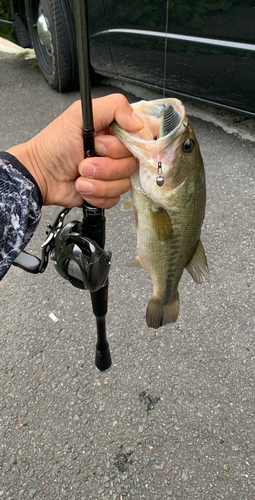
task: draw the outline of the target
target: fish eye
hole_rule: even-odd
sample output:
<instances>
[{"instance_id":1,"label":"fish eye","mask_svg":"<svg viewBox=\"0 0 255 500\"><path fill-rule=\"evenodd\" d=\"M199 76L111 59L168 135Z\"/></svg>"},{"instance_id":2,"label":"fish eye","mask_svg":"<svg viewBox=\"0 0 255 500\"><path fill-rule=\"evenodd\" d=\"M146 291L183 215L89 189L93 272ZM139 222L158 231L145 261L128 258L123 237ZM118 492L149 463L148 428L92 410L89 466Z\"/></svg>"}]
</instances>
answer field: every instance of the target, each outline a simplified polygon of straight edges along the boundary
<instances>
[{"instance_id":1,"label":"fish eye","mask_svg":"<svg viewBox=\"0 0 255 500\"><path fill-rule=\"evenodd\" d=\"M194 140L189 138L183 143L182 148L185 153L188 153L192 152L195 146L195 142L193 141Z\"/></svg>"}]
</instances>

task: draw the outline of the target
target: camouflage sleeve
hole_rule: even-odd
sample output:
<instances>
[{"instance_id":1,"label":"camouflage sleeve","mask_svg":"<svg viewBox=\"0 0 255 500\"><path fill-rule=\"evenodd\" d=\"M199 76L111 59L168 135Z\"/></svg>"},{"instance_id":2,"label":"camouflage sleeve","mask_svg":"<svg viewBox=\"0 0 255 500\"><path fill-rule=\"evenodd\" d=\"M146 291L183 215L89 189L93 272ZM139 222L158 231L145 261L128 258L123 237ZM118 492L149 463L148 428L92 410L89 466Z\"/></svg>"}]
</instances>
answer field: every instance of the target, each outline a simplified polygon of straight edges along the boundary
<instances>
[{"instance_id":1,"label":"camouflage sleeve","mask_svg":"<svg viewBox=\"0 0 255 500\"><path fill-rule=\"evenodd\" d=\"M2 279L19 253L27 245L33 234L40 220L41 214L42 198L40 190L35 180L29 172L15 157L8 153L4 152L0 152L0 280Z\"/></svg>"}]
</instances>

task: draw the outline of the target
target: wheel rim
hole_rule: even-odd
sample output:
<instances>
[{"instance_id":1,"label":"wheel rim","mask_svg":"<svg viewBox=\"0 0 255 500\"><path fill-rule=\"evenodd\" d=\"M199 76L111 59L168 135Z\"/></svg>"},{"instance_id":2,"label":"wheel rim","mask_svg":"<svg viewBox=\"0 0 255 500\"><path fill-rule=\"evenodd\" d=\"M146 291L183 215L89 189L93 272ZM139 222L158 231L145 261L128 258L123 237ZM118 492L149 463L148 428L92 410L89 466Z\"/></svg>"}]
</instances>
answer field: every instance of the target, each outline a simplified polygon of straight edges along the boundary
<instances>
[{"instance_id":1,"label":"wheel rim","mask_svg":"<svg viewBox=\"0 0 255 500\"><path fill-rule=\"evenodd\" d=\"M46 49L51 56L51 49L52 45L51 40L51 35L48 26L48 20L45 16L44 13L39 11L39 15L37 21L37 30L39 39L41 43Z\"/></svg>"},{"instance_id":2,"label":"wheel rim","mask_svg":"<svg viewBox=\"0 0 255 500\"><path fill-rule=\"evenodd\" d=\"M54 48L52 40L52 36L49 27L49 23L47 15L44 11L43 7L43 3L41 0L37 9L35 9L35 4L32 6L33 10L33 23L34 35L36 40L36 44L37 50L39 54L40 59L45 71L50 75L52 72L53 61L54 55Z\"/></svg>"}]
</instances>

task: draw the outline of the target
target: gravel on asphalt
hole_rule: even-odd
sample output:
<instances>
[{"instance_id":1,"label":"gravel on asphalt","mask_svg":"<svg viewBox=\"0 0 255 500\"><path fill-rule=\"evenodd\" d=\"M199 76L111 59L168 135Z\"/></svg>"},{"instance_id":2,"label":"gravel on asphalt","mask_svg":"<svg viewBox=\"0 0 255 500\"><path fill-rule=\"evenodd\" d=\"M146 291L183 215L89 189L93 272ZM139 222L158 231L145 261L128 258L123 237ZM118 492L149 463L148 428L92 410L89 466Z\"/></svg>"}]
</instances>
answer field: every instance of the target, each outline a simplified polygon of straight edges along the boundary
<instances>
[{"instance_id":1,"label":"gravel on asphalt","mask_svg":"<svg viewBox=\"0 0 255 500\"><path fill-rule=\"evenodd\" d=\"M255 361L254 324L254 144L229 134L212 124L196 118L192 120L205 163L207 183L207 205L202 237L211 273L211 281L197 286L185 270L180 285L180 314L176 323L156 330L146 327L145 312L152 290L151 278L144 272L125 266L136 255L136 236L132 213L120 212L120 204L107 212L107 248L113 252L109 291L109 309L107 317L107 328L113 364L107 373L99 373L94 366L96 330L88 293L74 288L57 274L51 262L42 276L32 276L13 266L0 284L0 310L1 324L0 347L0 498L4 500L30 499L39 500L122 500L126 499L167 500L255 500L254 374ZM16 142L25 141L37 132L77 98L79 93L58 95L47 86L38 68L29 62L0 53L1 65L0 97L2 116L0 127L0 147L4 150ZM40 225L27 249L38 256L47 226L59 211L58 207L45 207ZM113 87L94 85L94 97L116 91ZM81 219L81 210L73 209L69 219ZM59 319L55 322L48 316L52 313ZM137 99L128 94L130 101Z\"/></svg>"}]
</instances>

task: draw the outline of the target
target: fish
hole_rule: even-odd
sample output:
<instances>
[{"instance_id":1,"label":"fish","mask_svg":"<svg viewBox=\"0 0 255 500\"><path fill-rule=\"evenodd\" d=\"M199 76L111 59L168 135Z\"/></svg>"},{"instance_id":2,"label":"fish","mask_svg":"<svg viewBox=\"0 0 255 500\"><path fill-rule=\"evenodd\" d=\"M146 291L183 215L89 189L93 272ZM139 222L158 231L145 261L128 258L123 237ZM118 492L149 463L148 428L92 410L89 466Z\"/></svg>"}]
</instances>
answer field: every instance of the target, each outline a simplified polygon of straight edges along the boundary
<instances>
[{"instance_id":1,"label":"fish","mask_svg":"<svg viewBox=\"0 0 255 500\"><path fill-rule=\"evenodd\" d=\"M126 132L115 121L110 125L114 133L126 147L138 160L137 171L131 176L131 200L124 203L123 210L134 209L138 256L133 265L144 268L150 275L153 283L153 293L146 310L146 320L148 327L155 329L176 321L179 313L179 299L178 286L184 270L188 271L195 282L202 283L204 279L209 281L209 271L205 252L200 238L206 203L206 187L204 166L198 142L192 125L186 114L185 107L179 99L171 98L148 101L143 100L132 104L133 109L144 121L143 129L133 134Z\"/></svg>"}]
</instances>

